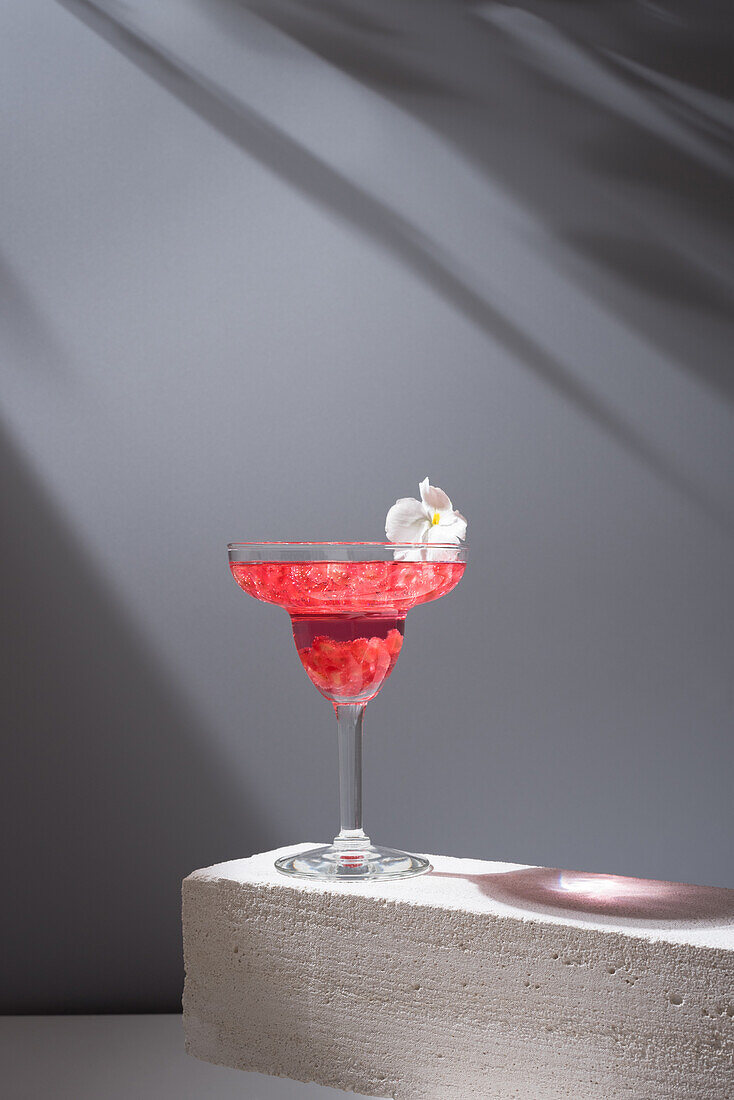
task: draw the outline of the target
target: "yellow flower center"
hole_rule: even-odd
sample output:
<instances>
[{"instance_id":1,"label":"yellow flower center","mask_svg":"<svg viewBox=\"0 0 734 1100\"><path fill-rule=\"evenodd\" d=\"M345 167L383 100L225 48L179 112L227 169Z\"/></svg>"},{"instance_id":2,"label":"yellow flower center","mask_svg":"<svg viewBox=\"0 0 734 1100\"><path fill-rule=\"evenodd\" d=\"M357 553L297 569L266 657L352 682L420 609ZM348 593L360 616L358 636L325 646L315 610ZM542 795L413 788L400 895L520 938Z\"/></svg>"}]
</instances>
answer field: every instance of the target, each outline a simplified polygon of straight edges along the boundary
<instances>
[{"instance_id":1,"label":"yellow flower center","mask_svg":"<svg viewBox=\"0 0 734 1100\"><path fill-rule=\"evenodd\" d=\"M436 511L433 515L432 521L432 525L438 525L440 520L440 516L438 511Z\"/></svg>"}]
</instances>

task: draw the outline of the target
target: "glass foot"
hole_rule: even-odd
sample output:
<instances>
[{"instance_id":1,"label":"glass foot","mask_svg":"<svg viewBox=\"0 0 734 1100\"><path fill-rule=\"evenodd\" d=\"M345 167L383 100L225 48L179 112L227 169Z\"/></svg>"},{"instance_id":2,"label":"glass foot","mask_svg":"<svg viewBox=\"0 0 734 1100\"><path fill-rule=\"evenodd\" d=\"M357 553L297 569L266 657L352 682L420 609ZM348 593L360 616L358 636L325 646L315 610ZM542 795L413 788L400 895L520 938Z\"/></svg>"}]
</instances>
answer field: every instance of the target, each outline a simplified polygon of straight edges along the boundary
<instances>
[{"instance_id":1,"label":"glass foot","mask_svg":"<svg viewBox=\"0 0 734 1100\"><path fill-rule=\"evenodd\" d=\"M329 880L334 881L377 879L382 880L415 877L433 869L427 859L400 851L368 844L362 847L334 845L323 846L278 859L275 863L276 870L284 874L302 878Z\"/></svg>"}]
</instances>

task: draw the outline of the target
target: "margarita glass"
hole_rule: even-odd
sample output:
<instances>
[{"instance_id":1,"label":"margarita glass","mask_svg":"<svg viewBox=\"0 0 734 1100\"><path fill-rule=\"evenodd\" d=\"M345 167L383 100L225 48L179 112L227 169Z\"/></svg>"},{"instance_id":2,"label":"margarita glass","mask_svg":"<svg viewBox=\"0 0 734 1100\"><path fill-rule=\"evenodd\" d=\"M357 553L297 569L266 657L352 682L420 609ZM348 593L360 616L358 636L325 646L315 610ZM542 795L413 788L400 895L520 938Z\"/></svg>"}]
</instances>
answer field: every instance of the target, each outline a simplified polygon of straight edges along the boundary
<instances>
[{"instance_id":1,"label":"margarita glass","mask_svg":"<svg viewBox=\"0 0 734 1100\"><path fill-rule=\"evenodd\" d=\"M405 619L409 609L447 594L457 585L465 569L466 549L453 544L436 544L271 542L267 543L231 543L228 547L231 572L240 587L255 598L283 607L289 613L299 658L312 683L334 706L338 724L341 829L332 844L278 859L275 866L283 873L309 878L350 879L414 877L431 869L423 857L373 845L362 829L362 731L365 706L378 692L395 666L403 641Z\"/></svg>"}]
</instances>

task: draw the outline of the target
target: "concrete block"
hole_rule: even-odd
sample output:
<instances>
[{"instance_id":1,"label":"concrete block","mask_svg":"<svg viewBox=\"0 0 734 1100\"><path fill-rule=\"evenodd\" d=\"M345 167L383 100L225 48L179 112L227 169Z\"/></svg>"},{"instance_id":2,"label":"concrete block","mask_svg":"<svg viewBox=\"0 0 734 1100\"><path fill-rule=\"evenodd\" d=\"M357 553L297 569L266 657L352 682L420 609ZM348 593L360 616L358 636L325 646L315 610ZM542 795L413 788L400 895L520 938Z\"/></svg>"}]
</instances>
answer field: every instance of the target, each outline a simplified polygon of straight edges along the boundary
<instances>
[{"instance_id":1,"label":"concrete block","mask_svg":"<svg viewBox=\"0 0 734 1100\"><path fill-rule=\"evenodd\" d=\"M325 885L283 878L272 867L279 850L197 871L183 882L185 972L184 1017L188 1052L213 1063L324 1084L372 1096L416 1100L477 1097L495 1100L734 1100L734 891L433 856L434 873L402 883Z\"/></svg>"}]
</instances>

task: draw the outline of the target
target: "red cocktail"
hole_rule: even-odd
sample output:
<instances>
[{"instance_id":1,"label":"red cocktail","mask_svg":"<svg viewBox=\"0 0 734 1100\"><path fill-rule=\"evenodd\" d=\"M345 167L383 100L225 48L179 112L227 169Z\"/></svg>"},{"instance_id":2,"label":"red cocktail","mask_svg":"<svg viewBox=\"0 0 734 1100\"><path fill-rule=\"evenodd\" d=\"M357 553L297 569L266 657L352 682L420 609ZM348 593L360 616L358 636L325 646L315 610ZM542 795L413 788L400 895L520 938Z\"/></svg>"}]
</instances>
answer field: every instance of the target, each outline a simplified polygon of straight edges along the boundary
<instances>
[{"instance_id":1,"label":"red cocktail","mask_svg":"<svg viewBox=\"0 0 734 1100\"><path fill-rule=\"evenodd\" d=\"M409 609L447 594L457 585L465 569L466 550L453 544L424 546L412 544L372 543L236 543L229 545L230 569L240 588L254 597L287 609L300 659L311 681L335 706L339 727L342 828L332 845L278 860L276 866L285 873L309 877L405 877L429 870L428 862L420 857L373 846L361 827L361 746L363 713L366 703L375 696L395 667L403 642L405 618Z\"/></svg>"},{"instance_id":2,"label":"red cocktail","mask_svg":"<svg viewBox=\"0 0 734 1100\"><path fill-rule=\"evenodd\" d=\"M291 616L296 647L307 674L318 689L335 703L365 702L374 697L394 667L401 648L407 611L414 606L438 598L455 587L465 568L464 562L408 562L394 561L341 561L231 562L231 570L239 586L253 597L284 607Z\"/></svg>"}]
</instances>

